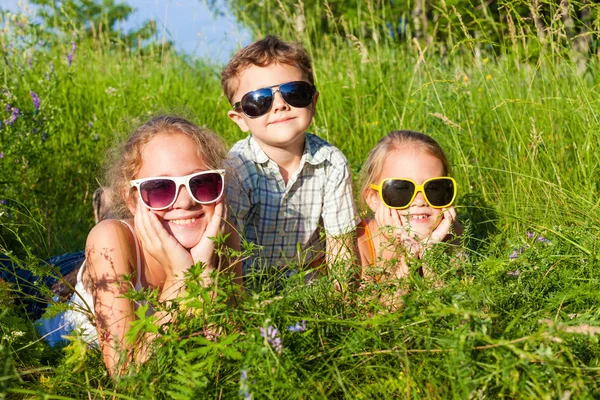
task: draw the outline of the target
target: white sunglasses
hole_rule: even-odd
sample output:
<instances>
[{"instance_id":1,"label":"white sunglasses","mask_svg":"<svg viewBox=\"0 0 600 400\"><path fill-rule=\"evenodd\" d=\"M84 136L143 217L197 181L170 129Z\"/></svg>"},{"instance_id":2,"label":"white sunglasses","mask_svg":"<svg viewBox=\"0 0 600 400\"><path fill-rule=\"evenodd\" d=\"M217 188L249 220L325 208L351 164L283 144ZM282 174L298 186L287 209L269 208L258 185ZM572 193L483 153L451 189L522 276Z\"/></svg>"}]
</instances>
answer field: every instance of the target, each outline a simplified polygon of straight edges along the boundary
<instances>
[{"instance_id":1,"label":"white sunglasses","mask_svg":"<svg viewBox=\"0 0 600 400\"><path fill-rule=\"evenodd\" d=\"M169 208L175 203L181 186L185 186L189 194L197 203L204 204L210 204L216 202L222 197L224 190L224 185L225 169L203 171L180 177L150 177L130 181L131 186L137 188L141 202L148 208L152 210L161 210Z\"/></svg>"}]
</instances>

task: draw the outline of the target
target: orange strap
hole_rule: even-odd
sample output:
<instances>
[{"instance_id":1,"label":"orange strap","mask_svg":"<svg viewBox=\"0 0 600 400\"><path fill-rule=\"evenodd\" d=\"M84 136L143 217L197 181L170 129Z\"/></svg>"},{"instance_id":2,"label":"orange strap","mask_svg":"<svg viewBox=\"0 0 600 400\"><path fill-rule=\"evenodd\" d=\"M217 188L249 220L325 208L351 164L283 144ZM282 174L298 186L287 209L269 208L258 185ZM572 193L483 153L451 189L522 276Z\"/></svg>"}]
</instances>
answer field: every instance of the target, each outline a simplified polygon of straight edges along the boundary
<instances>
[{"instance_id":1,"label":"orange strap","mask_svg":"<svg viewBox=\"0 0 600 400\"><path fill-rule=\"evenodd\" d=\"M372 239L372 236L370 230L366 221L365 220L361 220L360 224L364 231L365 235L365 239L367 242L370 256L369 259L370 264L374 264L376 259L376 254Z\"/></svg>"}]
</instances>

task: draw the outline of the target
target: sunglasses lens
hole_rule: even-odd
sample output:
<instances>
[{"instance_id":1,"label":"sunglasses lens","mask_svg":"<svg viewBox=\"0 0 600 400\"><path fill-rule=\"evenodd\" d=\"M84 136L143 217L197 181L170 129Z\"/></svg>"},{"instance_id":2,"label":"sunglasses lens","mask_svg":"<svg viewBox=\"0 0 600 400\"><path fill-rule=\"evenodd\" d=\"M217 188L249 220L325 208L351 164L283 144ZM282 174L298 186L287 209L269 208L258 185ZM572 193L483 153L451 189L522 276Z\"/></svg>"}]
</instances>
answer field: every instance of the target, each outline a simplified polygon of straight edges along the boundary
<instances>
[{"instance_id":1,"label":"sunglasses lens","mask_svg":"<svg viewBox=\"0 0 600 400\"><path fill-rule=\"evenodd\" d=\"M455 187L453 181L450 179L444 178L440 178L429 181L424 185L424 189L427 199L432 206L437 207L444 207L450 205L453 200L455 193Z\"/></svg>"},{"instance_id":2,"label":"sunglasses lens","mask_svg":"<svg viewBox=\"0 0 600 400\"><path fill-rule=\"evenodd\" d=\"M381 192L383 200L388 207L397 207L401 208L406 207L410 204L415 190L415 185L410 181L398 179L391 179L385 181L382 186Z\"/></svg>"},{"instance_id":3,"label":"sunglasses lens","mask_svg":"<svg viewBox=\"0 0 600 400\"><path fill-rule=\"evenodd\" d=\"M143 182L139 188L142 199L146 206L158 209L167 207L174 200L176 193L176 184L172 180L166 179L155 179Z\"/></svg>"},{"instance_id":4,"label":"sunglasses lens","mask_svg":"<svg viewBox=\"0 0 600 400\"><path fill-rule=\"evenodd\" d=\"M293 107L300 108L306 107L312 103L314 92L314 87L307 82L301 81L296 82L292 82L280 85L279 90L284 100L288 104Z\"/></svg>"},{"instance_id":5,"label":"sunglasses lens","mask_svg":"<svg viewBox=\"0 0 600 400\"><path fill-rule=\"evenodd\" d=\"M190 189L195 200L201 203L211 203L217 200L221 196L223 188L223 180L221 175L217 173L208 173L196 176L190 179L189 184Z\"/></svg>"},{"instance_id":6,"label":"sunglasses lens","mask_svg":"<svg viewBox=\"0 0 600 400\"><path fill-rule=\"evenodd\" d=\"M271 107L273 100L273 91L269 88L263 88L250 92L243 96L241 102L241 106L244 113L250 117L258 117L268 112Z\"/></svg>"}]
</instances>

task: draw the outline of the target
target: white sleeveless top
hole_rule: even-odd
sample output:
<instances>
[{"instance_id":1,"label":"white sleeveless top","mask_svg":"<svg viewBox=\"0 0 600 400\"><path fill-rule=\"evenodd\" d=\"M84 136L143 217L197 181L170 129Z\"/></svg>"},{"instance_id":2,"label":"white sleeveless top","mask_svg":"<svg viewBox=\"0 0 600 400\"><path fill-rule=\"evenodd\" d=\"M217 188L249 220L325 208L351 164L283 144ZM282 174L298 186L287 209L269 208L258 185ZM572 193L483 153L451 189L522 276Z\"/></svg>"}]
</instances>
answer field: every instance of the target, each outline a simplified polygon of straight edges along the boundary
<instances>
[{"instance_id":1,"label":"white sleeveless top","mask_svg":"<svg viewBox=\"0 0 600 400\"><path fill-rule=\"evenodd\" d=\"M94 304L92 294L87 291L81 277L85 267L85 260L77 275L75 290L69 302L72 308L66 311L62 312L51 318L36 320L36 327L39 334L48 342L53 346L66 341L64 336L71 334L74 329L79 328L83 330L83 339L89 344L93 346L98 346L98 341L96 327L92 322L94 319ZM140 248L133 228L126 221L120 221L128 227L133 234L136 250L136 279L135 290L139 292L142 288L141 281L141 265ZM149 313L154 312L149 308Z\"/></svg>"}]
</instances>

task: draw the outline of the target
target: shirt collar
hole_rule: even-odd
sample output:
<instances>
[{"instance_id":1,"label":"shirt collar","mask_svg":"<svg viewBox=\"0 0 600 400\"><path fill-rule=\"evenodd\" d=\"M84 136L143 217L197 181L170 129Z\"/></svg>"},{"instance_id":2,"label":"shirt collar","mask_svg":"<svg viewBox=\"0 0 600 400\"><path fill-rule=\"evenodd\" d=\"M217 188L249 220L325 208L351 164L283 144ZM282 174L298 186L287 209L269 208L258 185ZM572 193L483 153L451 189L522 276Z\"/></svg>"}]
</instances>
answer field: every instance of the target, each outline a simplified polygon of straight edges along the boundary
<instances>
[{"instance_id":1,"label":"shirt collar","mask_svg":"<svg viewBox=\"0 0 600 400\"><path fill-rule=\"evenodd\" d=\"M305 147L303 157L305 161L312 165L318 165L326 160L324 151L319 151L323 147L318 145L315 140L315 136L311 134L306 134Z\"/></svg>"},{"instance_id":2,"label":"shirt collar","mask_svg":"<svg viewBox=\"0 0 600 400\"><path fill-rule=\"evenodd\" d=\"M249 137L250 153L250 157L253 162L260 164L266 163L269 159L265 152L261 148L251 134Z\"/></svg>"},{"instance_id":3,"label":"shirt collar","mask_svg":"<svg viewBox=\"0 0 600 400\"><path fill-rule=\"evenodd\" d=\"M314 135L306 133L305 136L305 146L302 158L304 161L312 165L317 165L325 161L325 152L319 151L322 146L318 146L314 138ZM251 161L261 164L268 162L269 158L259 145L252 135L249 136L250 154Z\"/></svg>"}]
</instances>

